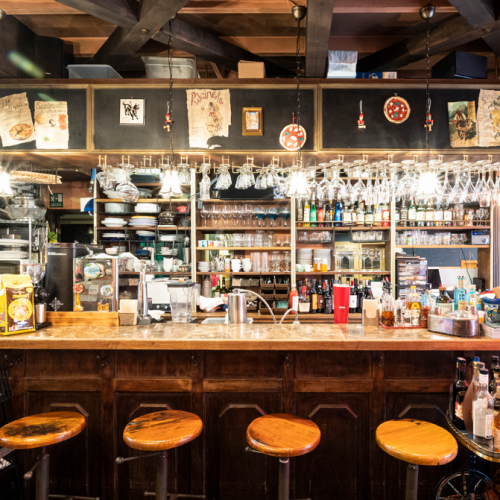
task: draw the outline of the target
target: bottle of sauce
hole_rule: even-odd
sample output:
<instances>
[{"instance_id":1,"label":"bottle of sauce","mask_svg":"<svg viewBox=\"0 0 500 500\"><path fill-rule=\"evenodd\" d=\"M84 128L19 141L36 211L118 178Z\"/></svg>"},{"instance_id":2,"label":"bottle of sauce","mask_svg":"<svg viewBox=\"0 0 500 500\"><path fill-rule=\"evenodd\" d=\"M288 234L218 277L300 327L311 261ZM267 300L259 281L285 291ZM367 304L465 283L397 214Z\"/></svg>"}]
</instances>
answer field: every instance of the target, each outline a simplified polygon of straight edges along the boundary
<instances>
[{"instance_id":1,"label":"bottle of sauce","mask_svg":"<svg viewBox=\"0 0 500 500\"><path fill-rule=\"evenodd\" d=\"M406 308L410 310L412 310L417 309L419 312L421 307L420 298L416 290L416 286L410 286L411 290L406 299Z\"/></svg>"},{"instance_id":2,"label":"bottle of sauce","mask_svg":"<svg viewBox=\"0 0 500 500\"><path fill-rule=\"evenodd\" d=\"M298 301L299 295L297 289L296 284L292 284L292 287L289 296L289 308L291 309L298 310Z\"/></svg>"}]
</instances>

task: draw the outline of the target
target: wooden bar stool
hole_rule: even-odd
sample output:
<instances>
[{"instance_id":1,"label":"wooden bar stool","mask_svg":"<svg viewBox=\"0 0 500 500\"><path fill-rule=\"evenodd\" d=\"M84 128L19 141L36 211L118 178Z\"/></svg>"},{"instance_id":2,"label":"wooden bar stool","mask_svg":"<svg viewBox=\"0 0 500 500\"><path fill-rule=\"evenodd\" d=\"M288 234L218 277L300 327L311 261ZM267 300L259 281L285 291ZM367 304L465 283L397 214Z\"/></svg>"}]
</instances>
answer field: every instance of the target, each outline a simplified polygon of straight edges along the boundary
<instances>
[{"instance_id":1,"label":"wooden bar stool","mask_svg":"<svg viewBox=\"0 0 500 500\"><path fill-rule=\"evenodd\" d=\"M408 419L386 421L376 429L376 441L380 448L393 457L408 463L406 479L406 491L405 500L417 500L418 482L418 465L432 466L448 464L457 456L458 446L454 437L446 430L436 425L424 421Z\"/></svg>"},{"instance_id":2,"label":"wooden bar stool","mask_svg":"<svg viewBox=\"0 0 500 500\"><path fill-rule=\"evenodd\" d=\"M154 456L159 456L156 475L156 500L167 500L167 454L166 450L176 448L193 440L201 434L203 427L202 421L198 416L188 412L171 410L147 414L132 421L126 426L123 435L123 439L128 446L135 449L156 452L146 455L128 458L117 458L115 463L120 464L129 461Z\"/></svg>"},{"instance_id":3,"label":"wooden bar stool","mask_svg":"<svg viewBox=\"0 0 500 500\"><path fill-rule=\"evenodd\" d=\"M321 433L318 427L313 421L288 414L272 414L257 418L248 427L246 436L248 443L253 450L269 456L279 457L279 481L278 500L289 500L289 475L290 467L289 458L304 455L314 450L319 444L321 437Z\"/></svg>"},{"instance_id":4,"label":"wooden bar stool","mask_svg":"<svg viewBox=\"0 0 500 500\"><path fill-rule=\"evenodd\" d=\"M46 451L46 447L69 439L79 434L86 427L86 421L83 415L75 412L49 412L25 417L10 423L0 428L0 446L15 450L41 448L41 452L35 464L30 471L25 474L25 480L31 479L34 471L37 467L36 478L36 500L49 500L49 455Z\"/></svg>"}]
</instances>

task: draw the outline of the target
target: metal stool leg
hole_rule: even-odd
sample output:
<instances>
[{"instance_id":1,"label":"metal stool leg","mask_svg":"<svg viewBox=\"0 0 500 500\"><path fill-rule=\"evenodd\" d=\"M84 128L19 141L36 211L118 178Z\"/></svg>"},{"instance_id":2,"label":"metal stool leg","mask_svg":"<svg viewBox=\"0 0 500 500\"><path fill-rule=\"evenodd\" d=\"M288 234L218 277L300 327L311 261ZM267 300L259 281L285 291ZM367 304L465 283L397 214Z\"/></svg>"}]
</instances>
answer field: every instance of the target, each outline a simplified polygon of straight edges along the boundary
<instances>
[{"instance_id":1,"label":"metal stool leg","mask_svg":"<svg viewBox=\"0 0 500 500\"><path fill-rule=\"evenodd\" d=\"M158 454L158 460L156 476L156 500L167 500L167 451L163 451Z\"/></svg>"},{"instance_id":2,"label":"metal stool leg","mask_svg":"<svg viewBox=\"0 0 500 500\"><path fill-rule=\"evenodd\" d=\"M37 466L36 475L36 500L49 500L49 454L45 452L45 447L41 449L40 461Z\"/></svg>"},{"instance_id":3,"label":"metal stool leg","mask_svg":"<svg viewBox=\"0 0 500 500\"><path fill-rule=\"evenodd\" d=\"M289 458L279 458L279 483L278 500L289 500L289 487L290 465Z\"/></svg>"},{"instance_id":4,"label":"metal stool leg","mask_svg":"<svg viewBox=\"0 0 500 500\"><path fill-rule=\"evenodd\" d=\"M419 465L409 464L407 465L406 482L406 489L405 500L417 500L418 484L418 475Z\"/></svg>"}]
</instances>

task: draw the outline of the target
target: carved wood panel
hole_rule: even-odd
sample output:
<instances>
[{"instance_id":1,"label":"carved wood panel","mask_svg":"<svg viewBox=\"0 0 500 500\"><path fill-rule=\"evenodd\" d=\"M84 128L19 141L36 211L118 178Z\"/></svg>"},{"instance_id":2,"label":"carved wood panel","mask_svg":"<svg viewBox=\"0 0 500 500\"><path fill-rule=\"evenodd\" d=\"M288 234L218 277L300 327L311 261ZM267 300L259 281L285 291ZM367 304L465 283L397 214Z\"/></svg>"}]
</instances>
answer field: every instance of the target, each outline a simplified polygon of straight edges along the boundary
<instances>
[{"instance_id":1,"label":"carved wood panel","mask_svg":"<svg viewBox=\"0 0 500 500\"><path fill-rule=\"evenodd\" d=\"M278 470L278 459L259 454L246 452L246 431L249 424L263 414L280 412L280 393L211 393L205 395L207 439L206 458L207 484L207 500L253 500L257 499L266 500L276 499L277 494Z\"/></svg>"}]
</instances>

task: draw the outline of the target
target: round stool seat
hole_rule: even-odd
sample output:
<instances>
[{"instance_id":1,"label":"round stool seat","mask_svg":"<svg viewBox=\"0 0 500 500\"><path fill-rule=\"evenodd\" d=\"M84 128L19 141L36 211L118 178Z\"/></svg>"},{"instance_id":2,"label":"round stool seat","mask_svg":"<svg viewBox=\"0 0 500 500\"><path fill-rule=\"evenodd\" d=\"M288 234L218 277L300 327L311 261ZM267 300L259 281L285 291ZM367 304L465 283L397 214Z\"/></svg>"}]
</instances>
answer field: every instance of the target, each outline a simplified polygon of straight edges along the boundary
<instances>
[{"instance_id":1,"label":"round stool seat","mask_svg":"<svg viewBox=\"0 0 500 500\"><path fill-rule=\"evenodd\" d=\"M193 440L201 434L203 426L201 419L197 415L184 411L162 411L148 414L147 414L132 421L125 427L123 435L124 441L132 448L141 450L160 451L177 447Z\"/></svg>"},{"instance_id":2,"label":"round stool seat","mask_svg":"<svg viewBox=\"0 0 500 500\"><path fill-rule=\"evenodd\" d=\"M458 451L458 446L456 440L447 430L428 422L410 419L402 419L400 420L391 420L383 423L376 429L376 441L380 448L393 457L412 464L429 466L446 464L454 459Z\"/></svg>"},{"instance_id":3,"label":"round stool seat","mask_svg":"<svg viewBox=\"0 0 500 500\"><path fill-rule=\"evenodd\" d=\"M290 414L273 414L260 417L254 420L249 426L247 430L247 442L253 448L264 454L276 457L294 457L303 455L313 450L318 446L321 437L321 433L317 425L310 420L301 418Z\"/></svg>"},{"instance_id":4,"label":"round stool seat","mask_svg":"<svg viewBox=\"0 0 500 500\"><path fill-rule=\"evenodd\" d=\"M0 430L0 446L12 449L27 449L38 448L61 442L79 434L86 427L86 420L82 414L74 412L50 412L39 414L31 415L12 422L4 426Z\"/></svg>"}]
</instances>

